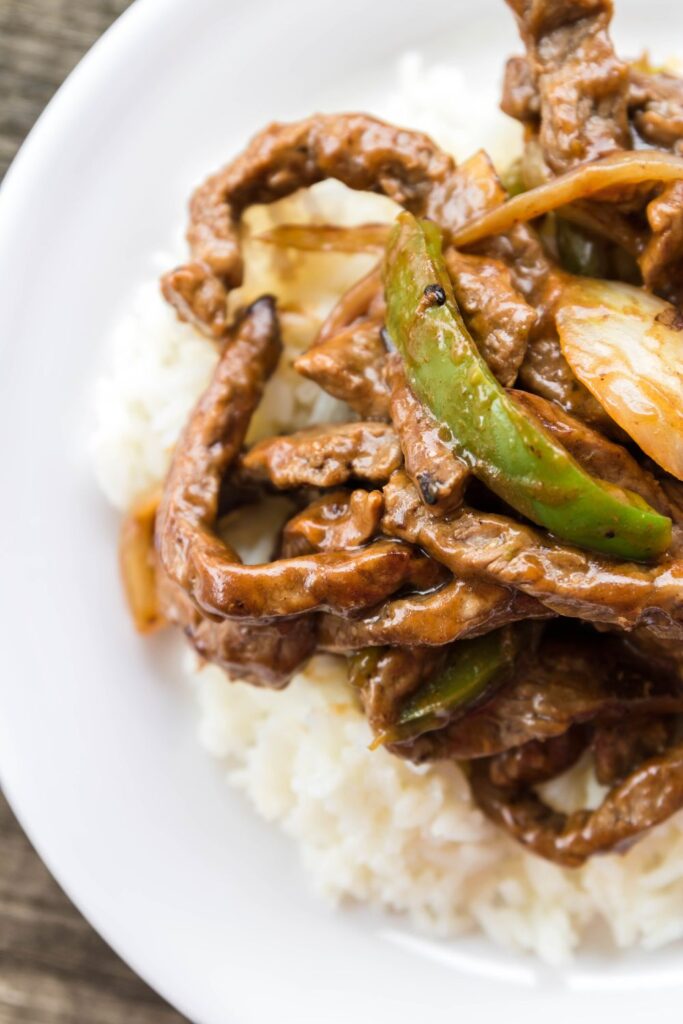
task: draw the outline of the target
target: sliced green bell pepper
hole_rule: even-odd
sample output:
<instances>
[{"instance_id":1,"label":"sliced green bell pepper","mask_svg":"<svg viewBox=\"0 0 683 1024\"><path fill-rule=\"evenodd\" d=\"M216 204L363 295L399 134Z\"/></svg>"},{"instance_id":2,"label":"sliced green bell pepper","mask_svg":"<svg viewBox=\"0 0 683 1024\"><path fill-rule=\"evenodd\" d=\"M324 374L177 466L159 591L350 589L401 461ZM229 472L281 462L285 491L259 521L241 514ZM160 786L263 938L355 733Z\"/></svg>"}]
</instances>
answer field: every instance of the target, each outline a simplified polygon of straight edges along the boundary
<instances>
[{"instance_id":1,"label":"sliced green bell pepper","mask_svg":"<svg viewBox=\"0 0 683 1024\"><path fill-rule=\"evenodd\" d=\"M572 544L625 559L643 561L660 556L671 542L671 521L651 508L640 496L590 476L534 416L517 405L496 380L467 330L457 306L441 249L441 233L436 225L403 212L398 219L387 248L384 270L388 331L404 361L406 372L414 391L443 426L454 449L490 489L521 514Z\"/></svg>"},{"instance_id":2,"label":"sliced green bell pepper","mask_svg":"<svg viewBox=\"0 0 683 1024\"><path fill-rule=\"evenodd\" d=\"M472 710L481 700L509 679L517 657L528 641L534 646L536 631L531 624L525 623L490 632L477 638L462 640L457 642L443 667L406 699L399 712L396 723L375 739L373 747L389 742L400 742L445 726L455 717Z\"/></svg>"}]
</instances>

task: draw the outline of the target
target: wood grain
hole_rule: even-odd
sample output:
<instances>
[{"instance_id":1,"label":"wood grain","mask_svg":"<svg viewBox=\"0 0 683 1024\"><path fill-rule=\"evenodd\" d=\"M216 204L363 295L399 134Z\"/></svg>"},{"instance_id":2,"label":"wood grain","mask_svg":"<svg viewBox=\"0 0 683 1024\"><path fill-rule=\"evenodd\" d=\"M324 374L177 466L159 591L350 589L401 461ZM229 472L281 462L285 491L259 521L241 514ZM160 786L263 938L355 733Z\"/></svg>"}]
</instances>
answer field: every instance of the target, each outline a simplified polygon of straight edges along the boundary
<instances>
[{"instance_id":1,"label":"wood grain","mask_svg":"<svg viewBox=\"0 0 683 1024\"><path fill-rule=\"evenodd\" d=\"M180 1024L185 1020L153 993L102 941L64 895L32 849L0 793L0 1024ZM93 42L129 4L130 0L0 0L0 178L51 95Z\"/></svg>"}]
</instances>

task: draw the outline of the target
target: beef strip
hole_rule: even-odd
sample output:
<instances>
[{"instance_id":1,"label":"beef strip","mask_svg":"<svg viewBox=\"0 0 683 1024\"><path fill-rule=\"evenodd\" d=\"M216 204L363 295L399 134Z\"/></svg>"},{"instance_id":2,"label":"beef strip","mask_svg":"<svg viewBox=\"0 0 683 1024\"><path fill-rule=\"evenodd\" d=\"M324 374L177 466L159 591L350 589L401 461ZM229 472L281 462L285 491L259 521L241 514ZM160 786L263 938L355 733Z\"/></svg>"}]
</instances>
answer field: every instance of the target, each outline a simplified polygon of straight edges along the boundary
<instances>
[{"instance_id":1,"label":"beef strip","mask_svg":"<svg viewBox=\"0 0 683 1024\"><path fill-rule=\"evenodd\" d=\"M671 149L683 136L683 78L673 74L644 72L631 65L628 69L628 85L626 97L628 113L636 130L645 143L660 149ZM541 104L533 69L527 57L511 57L506 66L501 107L508 115L529 125L536 132L541 111Z\"/></svg>"},{"instance_id":2,"label":"beef strip","mask_svg":"<svg viewBox=\"0 0 683 1024\"><path fill-rule=\"evenodd\" d=\"M334 397L346 402L355 411L365 418L379 420L389 420L389 392L384 375L386 349L381 334L381 324L375 321L365 320L342 330L337 334L317 342L294 362L295 369L304 376L313 380Z\"/></svg>"},{"instance_id":3,"label":"beef strip","mask_svg":"<svg viewBox=\"0 0 683 1024\"><path fill-rule=\"evenodd\" d=\"M664 73L644 73L632 67L629 73L628 104L636 129L641 137L652 146L662 149L673 149L678 141L683 140L683 77Z\"/></svg>"},{"instance_id":4,"label":"beef strip","mask_svg":"<svg viewBox=\"0 0 683 1024\"><path fill-rule=\"evenodd\" d=\"M627 97L629 78L627 65L616 57L608 32L612 11L612 0L506 0L515 13L526 49L531 79L536 82L540 112L539 137L546 161L555 173L560 173L579 163L596 159L617 150L630 148ZM523 112L527 120L531 107L531 99L524 95ZM520 90L519 85L511 91L519 103ZM526 81L517 67L517 82Z\"/></svg>"},{"instance_id":5,"label":"beef strip","mask_svg":"<svg viewBox=\"0 0 683 1024\"><path fill-rule=\"evenodd\" d=\"M225 337L229 329L227 302L227 296L224 286L205 264L199 261L192 261L163 276L161 280L161 290L164 297L175 309L179 319L193 324L210 337L218 340Z\"/></svg>"},{"instance_id":6,"label":"beef strip","mask_svg":"<svg viewBox=\"0 0 683 1024\"><path fill-rule=\"evenodd\" d=\"M541 106L535 78L528 58L519 56L513 56L507 60L505 67L501 105L501 109L509 116L524 123L528 123L536 127L540 118Z\"/></svg>"},{"instance_id":7,"label":"beef strip","mask_svg":"<svg viewBox=\"0 0 683 1024\"><path fill-rule=\"evenodd\" d=\"M567 637L551 636L543 640L535 656L516 670L515 677L487 704L446 728L391 747L398 753L417 763L445 759L473 759L495 755L535 741L543 743L565 733L574 726L598 719L621 720L630 716L655 713L675 714L683 710L683 687L670 677L632 670L610 640L580 634Z\"/></svg>"},{"instance_id":8,"label":"beef strip","mask_svg":"<svg viewBox=\"0 0 683 1024\"><path fill-rule=\"evenodd\" d=\"M434 672L445 660L448 652L443 649L431 649L388 647L361 651L349 660L349 681L359 692L363 708L373 732L380 733L395 722L398 708L403 700Z\"/></svg>"},{"instance_id":9,"label":"beef strip","mask_svg":"<svg viewBox=\"0 0 683 1024\"><path fill-rule=\"evenodd\" d=\"M515 401L539 419L541 423L574 457L591 475L638 494L664 515L672 515L671 503L658 481L648 470L640 466L634 457L622 446L609 441L601 434L566 412L558 405L539 396L522 391L512 391Z\"/></svg>"},{"instance_id":10,"label":"beef strip","mask_svg":"<svg viewBox=\"0 0 683 1024\"><path fill-rule=\"evenodd\" d=\"M671 75L645 74L617 60L607 33L612 13L611 0L583 0L571 3L543 0L530 4L525 0L508 0L518 19L528 53L527 59L514 58L508 65L503 96L503 110L525 122L536 126L540 115L540 144L547 165L558 174L576 163L595 159L613 150L631 148L628 114L632 116L637 131L647 143L670 150L683 144L683 81ZM646 213L652 234L638 260L645 284L677 302L681 296L680 279L683 262L683 184L675 181L649 202ZM641 206L643 191L636 189L635 206ZM614 198L624 203L624 195L616 192Z\"/></svg>"},{"instance_id":11,"label":"beef strip","mask_svg":"<svg viewBox=\"0 0 683 1024\"><path fill-rule=\"evenodd\" d=\"M436 187L439 198L449 193L449 180L454 174L454 161L424 134L401 129L364 114L319 114L292 124L272 124L252 139L246 149L196 190L190 202L190 222L187 235L195 267L202 267L205 280L194 289L226 292L242 283L243 267L239 239L239 219L246 208L254 204L272 202L329 177L338 179L350 188L383 193L419 215L428 214L433 205L431 192ZM182 268L164 277L164 294L175 305L181 318L191 315L201 327L201 310L188 305L186 293L181 286L184 272ZM218 333L218 325L210 321L204 325L211 333Z\"/></svg>"},{"instance_id":12,"label":"beef strip","mask_svg":"<svg viewBox=\"0 0 683 1024\"><path fill-rule=\"evenodd\" d=\"M552 614L539 602L520 593L479 581L453 579L434 591L426 594L414 594L388 601L376 609L359 617L343 618L331 615L322 615L320 622L319 645L326 650L338 653L363 647L381 645L433 647L451 643L456 640L482 634L516 621L532 618L547 618Z\"/></svg>"},{"instance_id":13,"label":"beef strip","mask_svg":"<svg viewBox=\"0 0 683 1024\"><path fill-rule=\"evenodd\" d=\"M241 459L241 472L251 479L261 482L267 481L279 489L292 489L305 486L324 488L337 487L354 478L374 483L385 482L394 470L402 464L401 450L396 432L386 423L360 422L344 424L328 424L309 428L296 433L268 438L254 445Z\"/></svg>"},{"instance_id":14,"label":"beef strip","mask_svg":"<svg viewBox=\"0 0 683 1024\"><path fill-rule=\"evenodd\" d=\"M547 335L534 335L530 340L519 374L520 383L531 392L556 403L568 413L611 437L622 436L612 420L585 386L577 380L562 352L557 334L553 328Z\"/></svg>"},{"instance_id":15,"label":"beef strip","mask_svg":"<svg viewBox=\"0 0 683 1024\"><path fill-rule=\"evenodd\" d=\"M214 621L201 613L181 588L162 572L160 587L160 601L166 617L181 627L198 654L207 661L217 664L236 679L273 688L282 688L316 649L316 626L314 618L309 616L271 622L247 623L232 619Z\"/></svg>"},{"instance_id":16,"label":"beef strip","mask_svg":"<svg viewBox=\"0 0 683 1024\"><path fill-rule=\"evenodd\" d=\"M683 293L680 282L683 271L683 182L672 182L648 203L646 210L647 220L652 233L639 259L644 283L679 304ZM663 149L670 149L680 155L683 150L683 79L668 74L645 74L632 68L630 72L629 104L637 131L650 144Z\"/></svg>"},{"instance_id":17,"label":"beef strip","mask_svg":"<svg viewBox=\"0 0 683 1024\"><path fill-rule=\"evenodd\" d=\"M504 828L522 844L540 856L567 867L578 867L594 854L623 849L639 834L668 818L683 805L683 743L671 747L663 754L643 762L619 785L610 790L600 806L594 811L582 810L566 815L552 809L529 788L496 786L491 779L486 762L474 763L470 779L473 796L480 807L492 821Z\"/></svg>"},{"instance_id":18,"label":"beef strip","mask_svg":"<svg viewBox=\"0 0 683 1024\"><path fill-rule=\"evenodd\" d=\"M406 472L419 490L423 501L439 513L452 509L461 503L470 472L468 465L454 453L451 446L443 436L443 429L427 408L415 395L408 384L401 357L396 352L387 361L386 375L391 394L391 418L398 435L405 462Z\"/></svg>"},{"instance_id":19,"label":"beef strip","mask_svg":"<svg viewBox=\"0 0 683 1024\"><path fill-rule=\"evenodd\" d=\"M663 753L673 740L676 722L673 716L639 716L635 715L619 721L598 722L595 726L592 742L596 779L603 785L612 786L622 781L644 760Z\"/></svg>"},{"instance_id":20,"label":"beef strip","mask_svg":"<svg viewBox=\"0 0 683 1024\"><path fill-rule=\"evenodd\" d=\"M501 261L481 256L466 254L450 247L445 254L447 267L453 282L455 296L466 323L489 367L503 385L512 386L525 354L529 334L537 319L536 314L512 283L510 271Z\"/></svg>"},{"instance_id":21,"label":"beef strip","mask_svg":"<svg viewBox=\"0 0 683 1024\"><path fill-rule=\"evenodd\" d=\"M313 554L257 566L242 565L237 554L214 533L222 478L231 467L243 443L249 421L282 348L274 302L263 297L248 309L224 351L212 380L189 419L173 456L156 525L157 549L165 572L188 594L199 609L213 616L257 619L290 616L321 609L345 612L376 604L404 585L429 586L435 583L434 565L406 545L383 540L355 552Z\"/></svg>"},{"instance_id":22,"label":"beef strip","mask_svg":"<svg viewBox=\"0 0 683 1024\"><path fill-rule=\"evenodd\" d=\"M650 288L678 303L683 293L681 282L683 271L683 182L677 181L664 188L661 193L649 202L646 208L646 214L651 234L639 259L644 282Z\"/></svg>"},{"instance_id":23,"label":"beef strip","mask_svg":"<svg viewBox=\"0 0 683 1024\"><path fill-rule=\"evenodd\" d=\"M491 782L496 786L537 785L551 779L572 767L587 747L588 739L586 730L579 726L571 728L566 732L544 741L534 740L494 756L488 763Z\"/></svg>"},{"instance_id":24,"label":"beef strip","mask_svg":"<svg viewBox=\"0 0 683 1024\"><path fill-rule=\"evenodd\" d=\"M334 491L319 498L288 521L283 530L281 553L282 557L291 557L316 551L346 550L362 546L371 540L378 533L383 507L382 492L358 489L353 491Z\"/></svg>"},{"instance_id":25,"label":"beef strip","mask_svg":"<svg viewBox=\"0 0 683 1024\"><path fill-rule=\"evenodd\" d=\"M484 150L479 150L465 161L439 186L435 183L432 187L430 196L431 205L426 213L447 232L455 233L476 216L504 202L508 195L499 180L489 156Z\"/></svg>"},{"instance_id":26,"label":"beef strip","mask_svg":"<svg viewBox=\"0 0 683 1024\"><path fill-rule=\"evenodd\" d=\"M563 545L537 529L496 514L476 512L466 508L448 517L435 517L422 503L417 492L403 471L397 471L384 489L385 509L382 526L385 533L417 545L448 567L457 576L481 577L525 591L559 614L617 626L627 630L639 625L648 625L657 635L683 638L683 562L673 557L664 557L657 565L647 566L617 562L606 557Z\"/></svg>"},{"instance_id":27,"label":"beef strip","mask_svg":"<svg viewBox=\"0 0 683 1024\"><path fill-rule=\"evenodd\" d=\"M621 636L621 642L631 660L636 666L675 679L683 684L683 646L678 639L669 639L660 637L648 628L641 627Z\"/></svg>"}]
</instances>

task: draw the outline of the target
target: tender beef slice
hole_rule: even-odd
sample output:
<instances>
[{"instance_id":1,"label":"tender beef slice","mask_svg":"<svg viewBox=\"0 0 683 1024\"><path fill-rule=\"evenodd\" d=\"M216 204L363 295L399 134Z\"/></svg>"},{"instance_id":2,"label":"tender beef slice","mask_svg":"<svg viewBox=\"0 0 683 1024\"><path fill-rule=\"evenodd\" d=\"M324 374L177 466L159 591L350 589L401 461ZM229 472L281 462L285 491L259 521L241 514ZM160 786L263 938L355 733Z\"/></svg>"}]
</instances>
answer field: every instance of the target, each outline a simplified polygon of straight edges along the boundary
<instances>
[{"instance_id":1,"label":"tender beef slice","mask_svg":"<svg viewBox=\"0 0 683 1024\"><path fill-rule=\"evenodd\" d=\"M441 646L463 638L481 634L510 623L528 618L547 618L552 614L539 602L520 593L483 582L453 579L428 594L415 594L391 600L361 617L346 618L330 615L323 615L320 621L319 644L323 649L337 653L364 647L388 644L406 647L430 647Z\"/></svg>"},{"instance_id":2,"label":"tender beef slice","mask_svg":"<svg viewBox=\"0 0 683 1024\"><path fill-rule=\"evenodd\" d=\"M647 205L646 212L651 234L639 260L644 282L651 288L656 289L676 301L683 295L682 279L683 273L683 182L679 181L669 185Z\"/></svg>"},{"instance_id":3,"label":"tender beef slice","mask_svg":"<svg viewBox=\"0 0 683 1024\"><path fill-rule=\"evenodd\" d=\"M396 746L396 750L417 763L445 759L473 759L493 756L534 742L543 743L565 734L571 728L596 720L622 721L634 715L675 714L683 710L683 687L675 680L650 673L633 671L621 658L612 641L587 634L570 637L551 636L543 640L537 653L518 668L512 681L505 686L485 705L443 729Z\"/></svg>"},{"instance_id":4,"label":"tender beef slice","mask_svg":"<svg viewBox=\"0 0 683 1024\"><path fill-rule=\"evenodd\" d=\"M529 63L529 78L535 79L540 109L539 137L546 161L555 173L561 173L576 164L595 159L617 150L630 148L627 99L629 77L627 66L617 58L608 34L612 11L612 0L507 0L517 17ZM524 108L528 110L530 100L526 98Z\"/></svg>"},{"instance_id":5,"label":"tender beef slice","mask_svg":"<svg viewBox=\"0 0 683 1024\"><path fill-rule=\"evenodd\" d=\"M374 321L362 321L322 341L318 341L305 353L294 362L295 369L304 376L314 381L330 394L343 401L363 417L378 420L389 420L389 392L384 375L386 351L381 335L381 325Z\"/></svg>"},{"instance_id":6,"label":"tender beef slice","mask_svg":"<svg viewBox=\"0 0 683 1024\"><path fill-rule=\"evenodd\" d=\"M594 476L640 495L652 506L666 515L672 514L670 502L660 484L648 470L640 466L634 457L622 446L609 441L601 434L563 410L560 406L537 395L521 391L512 391L515 400L525 409L531 412L541 423L576 459L586 470Z\"/></svg>"},{"instance_id":7,"label":"tender beef slice","mask_svg":"<svg viewBox=\"0 0 683 1024\"><path fill-rule=\"evenodd\" d=\"M319 498L287 522L283 531L281 553L283 557L291 557L316 551L335 551L360 547L369 542L378 532L383 508L382 492L358 489L353 491L334 491Z\"/></svg>"},{"instance_id":8,"label":"tender beef slice","mask_svg":"<svg viewBox=\"0 0 683 1024\"><path fill-rule=\"evenodd\" d=\"M616 562L606 557L565 546L538 530L499 515L476 512L466 508L448 517L436 517L425 507L405 473L399 470L384 489L385 509L382 525L385 532L417 545L445 565L458 577L481 577L519 589L536 598L558 614L616 626L626 630L645 624L659 635L683 639L683 561L668 556L652 566Z\"/></svg>"},{"instance_id":9,"label":"tender beef slice","mask_svg":"<svg viewBox=\"0 0 683 1024\"><path fill-rule=\"evenodd\" d=\"M454 173L454 161L424 134L395 127L364 114L318 114L302 121L289 124L272 124L256 136L241 154L197 189L190 203L190 222L187 235L194 262L206 265L214 279L211 288L224 293L242 283L243 267L239 239L239 220L245 209L254 204L272 202L327 178L336 178L352 189L382 193L421 216L430 209L432 190L449 191L449 181ZM178 270L164 280L164 293L181 311L187 307L187 296L176 288Z\"/></svg>"},{"instance_id":10,"label":"tender beef slice","mask_svg":"<svg viewBox=\"0 0 683 1024\"><path fill-rule=\"evenodd\" d=\"M621 782L644 760L662 754L673 741L676 722L673 716L639 716L635 715L616 721L599 722L595 725L592 743L596 777L601 784L611 786Z\"/></svg>"},{"instance_id":11,"label":"tender beef slice","mask_svg":"<svg viewBox=\"0 0 683 1024\"><path fill-rule=\"evenodd\" d=\"M156 543L163 569L188 595L199 610L219 618L230 617L252 619L295 616L311 610L348 611L374 605L404 585L429 586L434 584L433 564L404 544L383 540L355 552L313 554L256 566L244 566L235 552L217 537L215 527L222 479L234 463L266 381L275 366L280 352L280 336L273 300L263 298L252 305L238 325L219 362L212 381L196 407L175 450L156 524Z\"/></svg>"},{"instance_id":12,"label":"tender beef slice","mask_svg":"<svg viewBox=\"0 0 683 1024\"><path fill-rule=\"evenodd\" d=\"M625 649L626 655L634 665L642 670L648 670L658 675L671 678L683 683L683 644L677 639L668 639L658 636L651 629L641 627L621 636L621 642Z\"/></svg>"},{"instance_id":13,"label":"tender beef slice","mask_svg":"<svg viewBox=\"0 0 683 1024\"><path fill-rule=\"evenodd\" d=\"M499 180L492 163L485 151L480 150L464 162L440 184L435 184L432 188L426 214L448 232L454 233L460 229L470 220L482 213L503 203L507 195Z\"/></svg>"},{"instance_id":14,"label":"tender beef slice","mask_svg":"<svg viewBox=\"0 0 683 1024\"><path fill-rule=\"evenodd\" d=\"M526 223L520 223L504 234L485 239L474 247L475 251L505 264L509 269L513 285L535 311L536 320L529 334L529 343L536 339L554 331L554 310L562 288L562 275L545 251L534 229Z\"/></svg>"},{"instance_id":15,"label":"tender beef slice","mask_svg":"<svg viewBox=\"0 0 683 1024\"><path fill-rule=\"evenodd\" d=\"M549 780L569 769L578 759L586 748L588 741L586 730L579 726L570 729L564 733L545 741L533 740L495 756L489 761L489 775L492 783L496 786L536 785Z\"/></svg>"},{"instance_id":16,"label":"tender beef slice","mask_svg":"<svg viewBox=\"0 0 683 1024\"><path fill-rule=\"evenodd\" d=\"M349 660L349 677L351 684L358 689L364 710L373 731L378 734L395 722L398 709L404 699L432 674L443 662L447 652L439 649L429 649L390 647L361 651Z\"/></svg>"},{"instance_id":17,"label":"tender beef slice","mask_svg":"<svg viewBox=\"0 0 683 1024\"><path fill-rule=\"evenodd\" d=\"M199 261L194 261L169 272L162 278L161 287L163 296L175 309L179 319L191 323L211 338L219 339L225 336L229 327L226 290L207 264Z\"/></svg>"},{"instance_id":18,"label":"tender beef slice","mask_svg":"<svg viewBox=\"0 0 683 1024\"><path fill-rule=\"evenodd\" d=\"M298 668L307 661L316 648L316 625L314 617L306 616L282 621L264 622L256 624L229 619L214 621L201 613L181 588L162 573L160 584L161 605L168 619L180 626L195 649L202 658L221 667L233 677L257 685L280 688L286 685Z\"/></svg>"},{"instance_id":19,"label":"tender beef slice","mask_svg":"<svg viewBox=\"0 0 683 1024\"><path fill-rule=\"evenodd\" d=\"M563 410L611 437L621 436L618 428L592 395L576 378L562 353L558 336L554 329L547 336L535 336L531 338L519 374L520 383L528 390L559 405Z\"/></svg>"},{"instance_id":20,"label":"tender beef slice","mask_svg":"<svg viewBox=\"0 0 683 1024\"><path fill-rule=\"evenodd\" d=\"M520 121L535 124L540 116L540 102L536 85L536 81L528 59L524 57L514 56L506 62L501 107L506 114Z\"/></svg>"},{"instance_id":21,"label":"tender beef slice","mask_svg":"<svg viewBox=\"0 0 683 1024\"><path fill-rule=\"evenodd\" d=\"M268 438L258 443L245 454L241 463L241 472L256 481L267 481L279 489L292 489L304 486L327 488L343 485L353 478L374 483L385 482L402 463L402 456L397 434L388 424L372 422L355 422L347 424L333 424L314 427L292 434Z\"/></svg>"},{"instance_id":22,"label":"tender beef slice","mask_svg":"<svg viewBox=\"0 0 683 1024\"><path fill-rule=\"evenodd\" d=\"M643 73L631 67L629 77L628 103L636 129L641 137L652 146L663 149L673 149L683 138L683 78L674 75L662 73Z\"/></svg>"},{"instance_id":23,"label":"tender beef slice","mask_svg":"<svg viewBox=\"0 0 683 1024\"><path fill-rule=\"evenodd\" d=\"M490 368L503 385L510 386L514 383L525 353L529 334L536 321L536 314L512 283L510 271L500 260L461 253L452 248L446 251L446 263L453 282L456 300L470 330Z\"/></svg>"},{"instance_id":24,"label":"tender beef slice","mask_svg":"<svg viewBox=\"0 0 683 1024\"><path fill-rule=\"evenodd\" d=\"M407 473L419 490L423 501L438 512L445 512L460 504L470 475L470 470L466 463L453 453L451 446L444 440L442 428L430 412L415 395L408 384L400 355L395 354L388 358L386 375L391 395L390 411L393 424L398 434Z\"/></svg>"},{"instance_id":25,"label":"tender beef slice","mask_svg":"<svg viewBox=\"0 0 683 1024\"><path fill-rule=\"evenodd\" d=\"M568 867L578 867L594 854L623 849L641 833L668 818L683 805L683 744L671 746L665 753L643 762L619 785L610 790L600 806L594 811L581 810L569 815L555 811L547 805L530 788L498 786L493 783L486 762L475 763L470 778L474 798L488 817L506 830L525 846L542 857Z\"/></svg>"}]
</instances>

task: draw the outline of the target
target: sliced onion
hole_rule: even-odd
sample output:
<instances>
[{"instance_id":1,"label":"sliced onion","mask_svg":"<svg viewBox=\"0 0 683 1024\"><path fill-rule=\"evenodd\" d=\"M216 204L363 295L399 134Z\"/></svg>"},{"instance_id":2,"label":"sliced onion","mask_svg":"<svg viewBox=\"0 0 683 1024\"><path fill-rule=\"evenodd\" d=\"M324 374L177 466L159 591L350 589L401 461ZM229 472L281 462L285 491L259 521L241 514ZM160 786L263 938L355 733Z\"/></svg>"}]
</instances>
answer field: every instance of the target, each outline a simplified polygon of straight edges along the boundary
<instances>
[{"instance_id":1,"label":"sliced onion","mask_svg":"<svg viewBox=\"0 0 683 1024\"><path fill-rule=\"evenodd\" d=\"M609 414L656 463L679 479L683 479L683 317L674 306L634 286L588 279L574 279L564 289L557 314L557 322L563 353L577 377L591 392Z\"/></svg>"},{"instance_id":2,"label":"sliced onion","mask_svg":"<svg viewBox=\"0 0 683 1024\"><path fill-rule=\"evenodd\" d=\"M119 544L119 560L122 579L129 609L136 628L140 633L148 633L164 625L164 619L160 611L157 592L154 550L154 534L155 518L161 495L159 489L155 488L137 501L122 523Z\"/></svg>"},{"instance_id":3,"label":"sliced onion","mask_svg":"<svg viewBox=\"0 0 683 1024\"><path fill-rule=\"evenodd\" d=\"M370 223L356 226L343 226L308 224L283 224L257 236L257 240L283 248L293 248L301 251L346 253L377 252L385 248L392 225L379 223Z\"/></svg>"},{"instance_id":4,"label":"sliced onion","mask_svg":"<svg viewBox=\"0 0 683 1024\"><path fill-rule=\"evenodd\" d=\"M613 187L633 186L645 182L666 182L683 179L683 158L659 151L631 151L611 155L577 167L545 184L517 196L471 221L454 235L452 241L457 246L469 245L491 235L506 232L518 223L534 219L567 204L588 198Z\"/></svg>"}]
</instances>

